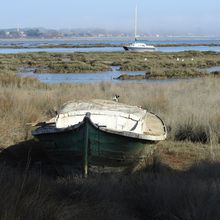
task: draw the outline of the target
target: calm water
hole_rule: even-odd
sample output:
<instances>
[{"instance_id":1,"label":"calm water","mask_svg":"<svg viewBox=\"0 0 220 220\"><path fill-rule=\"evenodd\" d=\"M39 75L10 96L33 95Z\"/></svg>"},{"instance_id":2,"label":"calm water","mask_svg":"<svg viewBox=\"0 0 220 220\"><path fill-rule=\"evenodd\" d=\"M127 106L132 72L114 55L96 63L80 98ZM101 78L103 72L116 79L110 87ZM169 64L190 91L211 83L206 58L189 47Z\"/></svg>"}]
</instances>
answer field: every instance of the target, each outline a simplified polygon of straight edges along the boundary
<instances>
[{"instance_id":1,"label":"calm water","mask_svg":"<svg viewBox=\"0 0 220 220\"><path fill-rule=\"evenodd\" d=\"M110 52L123 51L125 50L121 47L92 47L90 48L23 48L19 49L15 48L0 48L0 54L13 54L18 53L37 52L62 52L60 53L67 52L71 52L69 53L76 52ZM198 51L211 51L220 52L220 46L178 46L174 47L157 47L157 51L164 52L176 52L193 50Z\"/></svg>"},{"instance_id":2,"label":"calm water","mask_svg":"<svg viewBox=\"0 0 220 220\"><path fill-rule=\"evenodd\" d=\"M183 79L175 79L155 80L118 80L114 78L116 78L123 74L134 75L142 75L146 73L143 71L120 71L119 72L118 67L112 67L112 71L101 72L93 73L82 73L56 74L51 73L37 74L32 72L34 71L24 72L19 72L18 75L25 76L30 76L35 77L41 81L42 82L52 84L65 83L69 83L74 84L81 83L85 84L90 83L110 82L113 83L143 83L141 84L150 83L148 84L157 83L169 83L176 82L180 80L185 80Z\"/></svg>"},{"instance_id":3,"label":"calm water","mask_svg":"<svg viewBox=\"0 0 220 220\"><path fill-rule=\"evenodd\" d=\"M16 46L31 47L29 46L35 47L39 46L52 44L56 45L60 45L60 48L23 48L19 49L15 48L0 48L0 53L3 54L13 53L36 52L105 52L124 51L123 47L104 47L98 48L94 47L90 48L63 48L62 45L65 44L73 45L80 44L115 44L117 45L130 43L132 40L102 40L98 39L94 40L64 40L60 39L58 40L0 40L0 45L9 46ZM155 40L151 40L150 43L155 44L163 45L164 44L220 44L220 39L212 38L214 39L177 39ZM168 52L175 52L191 50L204 51L213 51L220 52L220 46L178 46L174 47L157 47L157 51ZM146 43L149 43L149 41L142 41Z\"/></svg>"},{"instance_id":4,"label":"calm water","mask_svg":"<svg viewBox=\"0 0 220 220\"><path fill-rule=\"evenodd\" d=\"M20 69L21 72L16 73L21 76L30 76L34 77L38 79L42 82L50 84L54 84L65 83L76 84L83 83L81 84L94 83L106 82L117 83L134 83L149 84L174 83L180 81L185 81L192 80L192 78L190 79L172 79L150 80L152 79L146 80L117 80L116 78L123 74L132 75L144 75L146 71L120 71L118 66L112 66L112 71L108 71L92 73L67 73L69 74L63 73L45 73L41 74L33 73L34 69ZM220 71L220 66L216 66L214 67L210 67L206 69L204 69L204 73L208 74L207 73L215 71ZM21 71L26 71L24 72Z\"/></svg>"},{"instance_id":5,"label":"calm water","mask_svg":"<svg viewBox=\"0 0 220 220\"><path fill-rule=\"evenodd\" d=\"M158 51L165 52L172 52L189 51L211 51L220 52L220 46L178 46L174 47L160 47L159 46Z\"/></svg>"},{"instance_id":6,"label":"calm water","mask_svg":"<svg viewBox=\"0 0 220 220\"><path fill-rule=\"evenodd\" d=\"M102 47L98 48L94 47L95 48L18 48L20 49L14 48L0 48L0 54L12 54L19 53L36 52L62 52L60 53L67 52L110 52L119 51L123 51L123 48L117 47Z\"/></svg>"},{"instance_id":7,"label":"calm water","mask_svg":"<svg viewBox=\"0 0 220 220\"><path fill-rule=\"evenodd\" d=\"M220 71L220 66L217 66L208 68L207 69L208 72Z\"/></svg>"},{"instance_id":8,"label":"calm water","mask_svg":"<svg viewBox=\"0 0 220 220\"><path fill-rule=\"evenodd\" d=\"M118 77L123 74L134 75L142 75L146 72L142 71L119 71L118 68L120 67L112 67L112 71L99 72L95 73L80 73L56 74L46 73L42 74L38 74L31 72L33 71L27 72L22 72L18 73L19 75L26 76L31 76L35 77L41 81L47 83L51 84L58 83L88 83L109 82L113 82L115 83L122 82L124 81L120 80L113 79ZM140 80L134 80L136 81L142 81ZM135 81L133 80L132 80L133 83ZM128 82L127 79L126 82Z\"/></svg>"},{"instance_id":9,"label":"calm water","mask_svg":"<svg viewBox=\"0 0 220 220\"><path fill-rule=\"evenodd\" d=\"M21 46L25 47L30 46L39 46L52 44L55 45L70 44L68 45L89 44L126 44L132 42L132 39L122 39L94 38L77 38L75 39L5 39L0 39L0 45L9 46L13 45L16 46ZM220 38L209 37L197 38L183 38L185 37L179 38L175 38L169 37L171 38L157 38L149 39L149 41L144 40L141 42L156 44L220 44Z\"/></svg>"}]
</instances>

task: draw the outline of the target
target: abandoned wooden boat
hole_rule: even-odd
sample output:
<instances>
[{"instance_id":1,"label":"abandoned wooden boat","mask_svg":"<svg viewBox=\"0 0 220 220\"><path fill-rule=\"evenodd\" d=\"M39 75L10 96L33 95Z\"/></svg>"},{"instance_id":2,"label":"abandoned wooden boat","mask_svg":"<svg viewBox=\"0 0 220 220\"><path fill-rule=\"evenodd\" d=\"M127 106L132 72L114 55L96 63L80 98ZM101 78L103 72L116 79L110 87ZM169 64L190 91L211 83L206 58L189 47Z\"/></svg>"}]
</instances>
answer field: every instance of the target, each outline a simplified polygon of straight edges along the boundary
<instances>
[{"instance_id":1,"label":"abandoned wooden boat","mask_svg":"<svg viewBox=\"0 0 220 220\"><path fill-rule=\"evenodd\" d=\"M88 165L113 167L116 166L126 166L146 157L152 150L154 144L166 138L167 132L163 121L156 115L136 106L132 106L112 101L100 100L93 100L89 101L74 101L64 104L57 116L48 122L43 123L40 127L36 128L32 133L39 141L49 143L45 150L52 160L62 163L73 164L77 161L82 161L84 174L87 174Z\"/></svg>"}]
</instances>

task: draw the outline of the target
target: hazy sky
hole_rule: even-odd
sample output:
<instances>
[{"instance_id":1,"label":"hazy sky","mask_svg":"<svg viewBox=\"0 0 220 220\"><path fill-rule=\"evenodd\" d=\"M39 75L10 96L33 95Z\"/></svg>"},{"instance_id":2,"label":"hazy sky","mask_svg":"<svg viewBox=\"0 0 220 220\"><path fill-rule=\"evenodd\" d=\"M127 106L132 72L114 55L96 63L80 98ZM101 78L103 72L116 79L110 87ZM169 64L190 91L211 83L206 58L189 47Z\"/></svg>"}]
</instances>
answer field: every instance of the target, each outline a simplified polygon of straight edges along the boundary
<instances>
[{"instance_id":1,"label":"hazy sky","mask_svg":"<svg viewBox=\"0 0 220 220\"><path fill-rule=\"evenodd\" d=\"M1 0L0 15L0 28L8 28L20 26L21 27L42 27L59 29L62 28L103 28L109 30L128 30L133 31L135 5L138 4L138 26L139 32L170 32L174 31L178 32L193 33L220 33L220 0L148 0Z\"/></svg>"}]
</instances>

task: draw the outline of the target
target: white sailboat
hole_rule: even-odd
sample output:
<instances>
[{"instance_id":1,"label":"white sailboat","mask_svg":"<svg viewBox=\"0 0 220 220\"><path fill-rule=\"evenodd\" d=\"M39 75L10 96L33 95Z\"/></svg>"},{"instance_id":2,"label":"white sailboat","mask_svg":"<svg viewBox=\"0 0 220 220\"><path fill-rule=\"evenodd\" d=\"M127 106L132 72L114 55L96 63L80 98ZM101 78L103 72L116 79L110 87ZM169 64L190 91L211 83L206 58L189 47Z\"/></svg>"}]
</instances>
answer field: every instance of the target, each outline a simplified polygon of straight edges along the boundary
<instances>
[{"instance_id":1,"label":"white sailboat","mask_svg":"<svg viewBox=\"0 0 220 220\"><path fill-rule=\"evenodd\" d=\"M126 51L143 52L150 51L154 51L157 49L152 45L150 45L140 42L137 41L137 7L136 5L135 12L135 32L134 36L135 38L135 42L132 43L128 45L123 46L123 47Z\"/></svg>"}]
</instances>

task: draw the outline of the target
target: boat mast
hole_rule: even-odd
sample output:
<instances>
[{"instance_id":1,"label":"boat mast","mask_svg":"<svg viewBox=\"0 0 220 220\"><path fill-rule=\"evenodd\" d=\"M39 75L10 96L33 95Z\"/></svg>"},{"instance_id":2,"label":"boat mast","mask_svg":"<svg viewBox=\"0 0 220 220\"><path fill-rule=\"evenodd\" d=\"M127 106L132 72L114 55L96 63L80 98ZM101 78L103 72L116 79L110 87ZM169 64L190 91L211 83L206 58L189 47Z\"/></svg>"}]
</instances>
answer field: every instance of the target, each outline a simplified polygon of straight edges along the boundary
<instances>
[{"instance_id":1,"label":"boat mast","mask_svg":"<svg viewBox=\"0 0 220 220\"><path fill-rule=\"evenodd\" d=\"M135 32L134 36L135 34L134 38L135 36L135 42L137 39L137 17L138 9L136 4L135 11Z\"/></svg>"}]
</instances>

